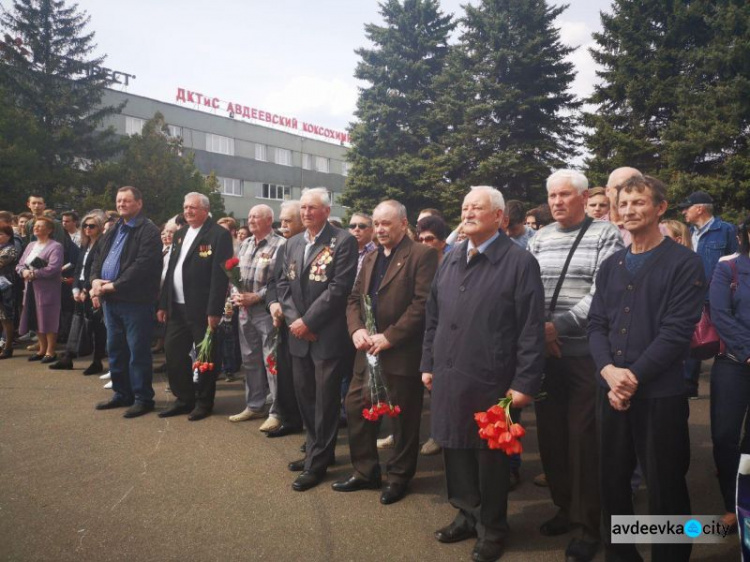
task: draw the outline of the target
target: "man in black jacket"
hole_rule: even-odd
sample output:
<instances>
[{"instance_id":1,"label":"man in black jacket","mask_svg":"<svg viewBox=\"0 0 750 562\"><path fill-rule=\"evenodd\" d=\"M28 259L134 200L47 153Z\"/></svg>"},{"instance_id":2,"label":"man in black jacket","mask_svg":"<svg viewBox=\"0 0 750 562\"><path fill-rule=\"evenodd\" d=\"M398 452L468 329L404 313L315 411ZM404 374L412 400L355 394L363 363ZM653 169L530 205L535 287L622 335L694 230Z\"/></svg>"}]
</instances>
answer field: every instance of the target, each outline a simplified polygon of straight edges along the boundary
<instances>
[{"instance_id":1,"label":"man in black jacket","mask_svg":"<svg viewBox=\"0 0 750 562\"><path fill-rule=\"evenodd\" d=\"M688 427L689 405L684 391L683 362L688 354L691 335L700 317L705 291L706 279L701 259L694 253L660 234L659 221L667 209L666 188L659 180L646 176L631 178L618 188L618 210L632 238L632 244L604 261L596 277L596 289L589 315L588 332L590 348L599 374L600 464L601 494L605 533L610 532L612 515L629 516L634 515L630 482L636 462L640 460L647 486L651 515L689 516L691 510L686 478L690 462L690 444ZM690 559L691 543L680 544L652 544L652 561L673 561ZM633 544L613 544L607 540L607 560L643 560Z\"/></svg>"},{"instance_id":2,"label":"man in black jacket","mask_svg":"<svg viewBox=\"0 0 750 562\"><path fill-rule=\"evenodd\" d=\"M166 324L165 351L169 386L177 401L172 407L160 413L159 417L169 417L187 413L190 421L200 420L210 415L213 409L216 386L216 373L220 368L200 374L195 388L193 382L193 371L189 354L192 348L203 340L208 326L213 330L217 327L223 313L228 285L228 279L221 266L233 255L233 244L230 232L212 221L209 215L210 207L208 198L202 194L194 192L185 196L183 210L187 225L174 234L171 257L161 292L157 317L159 321Z\"/></svg>"},{"instance_id":3,"label":"man in black jacket","mask_svg":"<svg viewBox=\"0 0 750 562\"><path fill-rule=\"evenodd\" d=\"M141 191L131 185L119 188L116 199L116 207L120 217L115 227L107 232L98 246L90 275L92 303L95 308L103 305L107 330L107 344L114 397L110 400L97 404L96 408L100 410L131 406L123 416L127 418L137 417L153 410L152 366L151 343L153 328L153 305L159 290L161 254L161 243L159 229L141 214L143 204Z\"/></svg>"}]
</instances>

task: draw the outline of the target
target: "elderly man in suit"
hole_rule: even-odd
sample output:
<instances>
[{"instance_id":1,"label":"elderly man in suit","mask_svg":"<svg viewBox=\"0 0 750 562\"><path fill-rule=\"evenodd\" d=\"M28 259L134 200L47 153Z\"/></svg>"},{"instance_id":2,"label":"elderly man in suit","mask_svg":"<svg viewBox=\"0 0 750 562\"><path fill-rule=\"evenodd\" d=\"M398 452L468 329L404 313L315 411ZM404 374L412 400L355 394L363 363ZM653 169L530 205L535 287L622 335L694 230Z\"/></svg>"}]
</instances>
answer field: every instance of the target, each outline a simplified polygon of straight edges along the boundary
<instances>
[{"instance_id":1,"label":"elderly man in suit","mask_svg":"<svg viewBox=\"0 0 750 562\"><path fill-rule=\"evenodd\" d=\"M172 407L159 413L159 417L170 417L187 413L189 421L201 420L210 415L213 409L216 386L216 369L212 372L201 373L194 388L192 365L189 353L194 345L198 345L203 339L208 326L214 330L218 325L223 312L228 283L228 279L221 266L233 253L232 237L229 231L215 223L210 217L210 203L205 195L195 192L185 195L183 210L187 225L174 234L171 254L168 268L162 288L157 315L159 322L166 323L165 350L169 386L177 401Z\"/></svg>"},{"instance_id":2,"label":"elderly man in suit","mask_svg":"<svg viewBox=\"0 0 750 562\"><path fill-rule=\"evenodd\" d=\"M408 483L415 473L419 449L419 431L424 390L420 378L421 343L424 331L425 303L437 268L438 256L435 249L414 242L406 236L408 226L406 208L398 202L391 200L379 204L373 214L374 231L380 245L377 251L366 255L347 306L347 322L357 354L355 361L354 377L345 401L349 424L349 443L354 474L332 485L333 490L345 492L381 488L381 477L376 444L378 425L364 419L361 412L369 405L368 379L366 354L378 356L391 403L400 405L401 413L394 420L395 452L387 463L388 483L381 495L380 502L387 505L398 501L405 495ZM365 298L370 297L378 333L372 334L366 329Z\"/></svg>"},{"instance_id":3,"label":"elderly man in suit","mask_svg":"<svg viewBox=\"0 0 750 562\"><path fill-rule=\"evenodd\" d=\"M435 533L437 540L446 544L478 536L472 555L474 562L491 562L501 557L507 531L507 498L510 482L509 458L503 451L491 449L480 439L474 413L484 411L506 396L511 397L513 408L521 408L531 403L541 384L544 359L544 294L538 264L531 254L515 244L499 229L503 221L504 201L499 190L479 185L465 197L462 208L462 225L468 239L457 246L447 255L433 283L428 301L421 370L424 385L432 389L432 436L443 448L449 502L460 511L453 522Z\"/></svg>"},{"instance_id":4,"label":"elderly man in suit","mask_svg":"<svg viewBox=\"0 0 750 562\"><path fill-rule=\"evenodd\" d=\"M345 350L343 343L348 337L346 321L346 304L356 276L357 260L357 241L350 234L329 224L330 202L326 188L303 189L300 211L305 231L291 238L284 247L284 266L277 284L278 298L290 331L289 348L292 356L295 390L307 433L306 458L289 464L289 470L302 472L292 485L295 491L304 491L318 485L324 476L328 466L334 462L340 405L341 363Z\"/></svg>"}]
</instances>

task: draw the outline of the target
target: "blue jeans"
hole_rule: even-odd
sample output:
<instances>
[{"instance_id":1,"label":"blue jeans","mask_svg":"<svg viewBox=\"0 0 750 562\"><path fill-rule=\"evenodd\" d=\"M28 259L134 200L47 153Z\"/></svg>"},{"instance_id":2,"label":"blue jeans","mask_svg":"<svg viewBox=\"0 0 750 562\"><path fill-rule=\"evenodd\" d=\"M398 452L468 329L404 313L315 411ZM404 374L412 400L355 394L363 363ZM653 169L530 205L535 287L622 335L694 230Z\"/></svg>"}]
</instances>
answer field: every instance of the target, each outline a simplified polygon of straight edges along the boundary
<instances>
[{"instance_id":1,"label":"blue jeans","mask_svg":"<svg viewBox=\"0 0 750 562\"><path fill-rule=\"evenodd\" d=\"M151 343L153 332L153 322L154 306L150 304L127 303L114 301L103 303L107 330L107 343L112 385L115 394L114 398L130 403L135 402L154 406L154 392L152 386L152 362Z\"/></svg>"},{"instance_id":2,"label":"blue jeans","mask_svg":"<svg viewBox=\"0 0 750 562\"><path fill-rule=\"evenodd\" d=\"M718 355L713 365L711 375L711 396L710 413L714 460L718 471L718 478L726 512L735 512L736 483L740 454L750 452L750 365L739 363Z\"/></svg>"}]
</instances>

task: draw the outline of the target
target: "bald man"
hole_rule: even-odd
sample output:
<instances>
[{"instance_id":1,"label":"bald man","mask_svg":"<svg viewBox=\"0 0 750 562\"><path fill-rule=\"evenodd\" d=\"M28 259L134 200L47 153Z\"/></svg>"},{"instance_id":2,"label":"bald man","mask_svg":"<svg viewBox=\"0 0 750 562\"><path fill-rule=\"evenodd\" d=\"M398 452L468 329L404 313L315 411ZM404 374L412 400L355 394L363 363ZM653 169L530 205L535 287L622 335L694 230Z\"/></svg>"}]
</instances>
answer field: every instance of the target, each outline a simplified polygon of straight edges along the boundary
<instances>
[{"instance_id":1,"label":"bald man","mask_svg":"<svg viewBox=\"0 0 750 562\"><path fill-rule=\"evenodd\" d=\"M267 371L265 359L272 350L273 320L264 302L267 286L274 270L276 260L286 240L273 232L274 212L268 205L255 205L249 212L247 223L251 236L242 242L238 254L240 260L241 282L240 290L234 293L232 299L234 304L239 307L239 337L243 371L245 376L246 408L241 412L229 418L232 423L268 417L259 429L264 432L276 430L281 424L276 402L277 394L276 376ZM267 411L266 400L269 390L273 399L271 407Z\"/></svg>"}]
</instances>

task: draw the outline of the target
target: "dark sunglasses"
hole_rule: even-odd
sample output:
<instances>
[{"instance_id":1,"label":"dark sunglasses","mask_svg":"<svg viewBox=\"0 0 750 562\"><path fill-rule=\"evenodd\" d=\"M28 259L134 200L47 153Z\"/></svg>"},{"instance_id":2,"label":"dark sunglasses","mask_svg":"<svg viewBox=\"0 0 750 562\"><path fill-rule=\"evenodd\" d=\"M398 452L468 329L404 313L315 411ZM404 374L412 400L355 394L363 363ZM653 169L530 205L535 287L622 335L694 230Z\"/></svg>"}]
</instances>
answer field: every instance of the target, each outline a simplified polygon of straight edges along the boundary
<instances>
[{"instance_id":1,"label":"dark sunglasses","mask_svg":"<svg viewBox=\"0 0 750 562\"><path fill-rule=\"evenodd\" d=\"M96 228L99 226L95 224L85 224L81 227L85 229L91 229Z\"/></svg>"},{"instance_id":2,"label":"dark sunglasses","mask_svg":"<svg viewBox=\"0 0 750 562\"><path fill-rule=\"evenodd\" d=\"M370 227L369 226L369 225L365 223L352 223L350 224L349 225L349 229L357 229L364 230Z\"/></svg>"},{"instance_id":3,"label":"dark sunglasses","mask_svg":"<svg viewBox=\"0 0 750 562\"><path fill-rule=\"evenodd\" d=\"M421 236L418 238L419 242L425 242L429 243L435 241L436 237L432 235L427 235L425 236Z\"/></svg>"}]
</instances>

